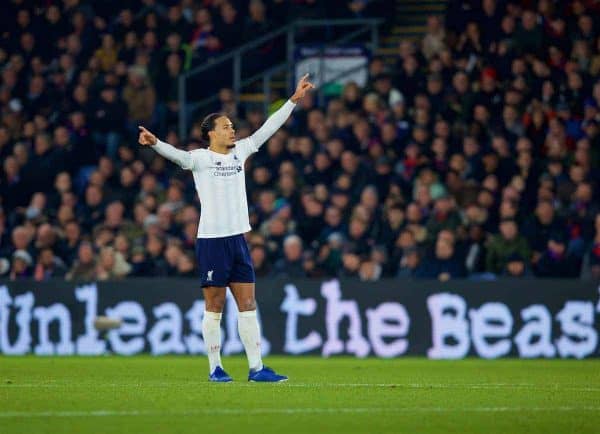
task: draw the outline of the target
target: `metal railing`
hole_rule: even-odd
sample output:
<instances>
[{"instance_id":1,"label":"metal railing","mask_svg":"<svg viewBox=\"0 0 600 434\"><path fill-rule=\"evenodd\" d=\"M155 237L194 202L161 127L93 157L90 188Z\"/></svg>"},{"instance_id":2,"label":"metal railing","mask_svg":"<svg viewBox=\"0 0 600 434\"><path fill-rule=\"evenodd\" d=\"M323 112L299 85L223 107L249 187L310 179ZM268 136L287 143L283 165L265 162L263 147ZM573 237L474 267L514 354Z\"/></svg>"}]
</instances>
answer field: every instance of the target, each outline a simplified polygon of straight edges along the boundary
<instances>
[{"instance_id":1,"label":"metal railing","mask_svg":"<svg viewBox=\"0 0 600 434\"><path fill-rule=\"evenodd\" d=\"M374 52L379 46L379 25L384 21L380 19L342 19L340 20L298 20L293 22L213 59L208 59L205 64L187 71L179 77L178 84L179 119L178 131L181 138L186 136L190 125L189 118L191 113L208 105L215 102L218 98L217 92L196 102L190 103L187 96L188 81L212 69L223 68L229 61L231 65L232 84L230 84L237 102L242 88L261 79L264 94L264 109L266 110L270 101L271 81L274 75L286 72L286 86L289 93L293 89L294 65L294 54L298 30L318 27L328 29L336 27L349 27L358 26L359 28L336 39L323 43L320 49L321 56L325 51L326 47L348 43L360 36L366 34L370 34L370 41L365 44ZM275 65L250 77L244 78L242 74L242 56L285 35L285 61ZM327 84L344 76L344 72L325 83L321 75L320 80L322 85ZM319 101L323 100L322 86L317 90ZM355 72L355 67L346 73ZM323 64L321 64L321 74L323 74Z\"/></svg>"}]
</instances>

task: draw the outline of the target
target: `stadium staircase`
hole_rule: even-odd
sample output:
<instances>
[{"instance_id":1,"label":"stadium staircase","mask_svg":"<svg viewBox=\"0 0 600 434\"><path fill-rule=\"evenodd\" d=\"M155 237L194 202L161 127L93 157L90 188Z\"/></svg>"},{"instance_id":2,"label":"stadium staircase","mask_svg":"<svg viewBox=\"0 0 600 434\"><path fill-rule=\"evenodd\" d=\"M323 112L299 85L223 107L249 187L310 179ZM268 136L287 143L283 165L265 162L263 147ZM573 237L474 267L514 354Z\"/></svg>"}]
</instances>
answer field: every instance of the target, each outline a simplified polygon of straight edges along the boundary
<instances>
[{"instance_id":1,"label":"stadium staircase","mask_svg":"<svg viewBox=\"0 0 600 434\"><path fill-rule=\"evenodd\" d=\"M375 52L378 56L382 57L387 64L394 65L397 60L398 47L401 40L419 41L426 31L427 16L436 15L440 16L444 15L447 5L447 0L395 0L393 4L395 20L390 26L386 26L380 40L380 48ZM280 74L275 74L270 83L270 87L273 93L284 94L287 86L285 70L282 70ZM264 101L264 94L256 92L240 94L240 101L248 103L260 103Z\"/></svg>"},{"instance_id":2,"label":"stadium staircase","mask_svg":"<svg viewBox=\"0 0 600 434\"><path fill-rule=\"evenodd\" d=\"M395 19L380 27L378 33L376 27L371 28L377 35L375 39L371 38L371 43L378 47L375 51L376 55L384 59L387 64L394 65L397 61L399 43L403 40L410 40L417 41L422 37L426 30L427 17L431 15L444 15L449 0L397 0L389 2ZM240 61L236 70L234 57L234 75L239 78L233 81L238 101L245 103L249 106L261 107L266 111L271 111L273 103L286 95L292 85L289 81L290 61L275 66L266 72L247 79L240 76ZM203 70L222 66L227 67L226 62L231 65L232 56L241 57L242 47L237 54L233 53L224 55L220 60L212 60L206 65L191 71L182 76L179 81L179 101L182 108L180 112L179 129L180 134L185 135L196 112L216 100L216 94L202 99L192 97L192 103L186 89L194 88L194 77L199 78ZM282 28L267 36L259 38L255 41L246 44L246 51L251 45L263 43L276 37L280 37L287 28ZM343 37L337 40L341 43L350 43L356 32L349 31L348 38ZM358 34L366 29L368 34L368 27L363 27ZM371 22L375 20L361 20Z\"/></svg>"},{"instance_id":3,"label":"stadium staircase","mask_svg":"<svg viewBox=\"0 0 600 434\"><path fill-rule=\"evenodd\" d=\"M426 33L426 27L427 17L431 15L444 15L447 7L447 0L394 0L394 8L395 19L393 23L382 36L379 49L377 50L377 54L384 59L387 64L393 65L397 61L398 47L401 40L406 40L417 41Z\"/></svg>"}]
</instances>

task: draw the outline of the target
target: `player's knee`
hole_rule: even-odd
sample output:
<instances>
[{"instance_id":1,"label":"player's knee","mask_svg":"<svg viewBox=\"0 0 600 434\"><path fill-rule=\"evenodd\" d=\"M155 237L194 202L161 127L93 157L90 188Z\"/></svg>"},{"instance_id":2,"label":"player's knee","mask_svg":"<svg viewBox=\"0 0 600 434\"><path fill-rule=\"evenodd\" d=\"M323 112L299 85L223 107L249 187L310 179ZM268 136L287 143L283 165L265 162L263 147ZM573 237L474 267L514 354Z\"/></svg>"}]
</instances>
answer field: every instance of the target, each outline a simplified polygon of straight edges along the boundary
<instances>
[{"instance_id":1,"label":"player's knee","mask_svg":"<svg viewBox=\"0 0 600 434\"><path fill-rule=\"evenodd\" d=\"M239 305L238 307L239 311L251 311L256 309L256 303L254 299L255 298L246 298L239 301Z\"/></svg>"},{"instance_id":2,"label":"player's knee","mask_svg":"<svg viewBox=\"0 0 600 434\"><path fill-rule=\"evenodd\" d=\"M225 302L225 298L221 299L222 298L215 298L208 300L207 298L205 301L205 307L207 311L220 313L223 311Z\"/></svg>"}]
</instances>

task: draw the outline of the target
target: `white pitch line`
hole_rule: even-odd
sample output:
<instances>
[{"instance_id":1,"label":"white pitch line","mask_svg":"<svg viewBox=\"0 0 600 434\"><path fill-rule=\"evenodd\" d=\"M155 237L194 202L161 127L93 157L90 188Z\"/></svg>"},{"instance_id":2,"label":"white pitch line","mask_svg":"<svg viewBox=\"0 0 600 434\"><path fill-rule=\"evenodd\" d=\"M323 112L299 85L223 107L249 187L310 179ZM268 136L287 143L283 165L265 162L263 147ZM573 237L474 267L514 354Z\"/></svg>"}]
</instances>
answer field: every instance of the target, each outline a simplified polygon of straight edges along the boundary
<instances>
[{"instance_id":1,"label":"white pitch line","mask_svg":"<svg viewBox=\"0 0 600 434\"><path fill-rule=\"evenodd\" d=\"M371 408L270 408L244 409L198 409L182 411L173 411L127 410L122 411L110 410L68 411L18 411L0 412L0 419L19 418L58 418L91 417L172 416L248 415L275 414L324 414L343 413L350 414L371 413L375 412L380 413L429 413L466 412L471 413L522 412L600 412L600 407L581 406L583 407L560 406L558 407L468 407L464 408L430 407L386 408L377 407Z\"/></svg>"},{"instance_id":2,"label":"white pitch line","mask_svg":"<svg viewBox=\"0 0 600 434\"><path fill-rule=\"evenodd\" d=\"M585 392L600 392L600 387L551 385L539 385L523 383L492 383L470 384L442 384L410 383L406 384L398 383L288 383L265 385L284 388L327 388L331 389L340 388L387 388L410 389L448 389L452 390L507 389L576 391ZM213 386L207 382L181 383L153 383L119 383L97 384L92 385L84 383L71 384L67 383L26 383L0 384L0 389L21 388L89 388L99 389L106 388L131 388L150 389ZM262 386L241 381L234 382L222 386L226 387L260 387Z\"/></svg>"}]
</instances>

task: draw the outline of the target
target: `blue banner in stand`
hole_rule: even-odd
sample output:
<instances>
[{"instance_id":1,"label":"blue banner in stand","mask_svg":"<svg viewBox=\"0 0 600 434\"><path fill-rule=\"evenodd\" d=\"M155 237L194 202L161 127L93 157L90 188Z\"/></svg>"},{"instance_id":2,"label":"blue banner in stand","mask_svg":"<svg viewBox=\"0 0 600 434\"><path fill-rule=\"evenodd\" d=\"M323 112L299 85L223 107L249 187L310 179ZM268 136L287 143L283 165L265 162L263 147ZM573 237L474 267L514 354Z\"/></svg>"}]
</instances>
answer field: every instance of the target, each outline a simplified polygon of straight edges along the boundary
<instances>
[{"instance_id":1,"label":"blue banner in stand","mask_svg":"<svg viewBox=\"0 0 600 434\"><path fill-rule=\"evenodd\" d=\"M562 280L502 280L491 282L452 281L448 282L387 280L371 283L348 280L315 281L309 280L286 281L263 279L258 284L257 291L265 354L303 354L396 357L407 355L425 356L434 359L458 359L470 356L486 358L511 357L534 358L584 358L599 356L599 287L592 282ZM81 284L65 282L0 282L0 353L8 355L34 354L41 355L97 355L109 353L131 355L147 352L154 354L205 354L200 325L205 307L197 280L161 279L124 281ZM243 347L237 332L237 308L229 294L222 325L224 334L223 353L228 354L243 353ZM123 320L120 327L102 334L93 327L97 315Z\"/></svg>"},{"instance_id":2,"label":"blue banner in stand","mask_svg":"<svg viewBox=\"0 0 600 434\"><path fill-rule=\"evenodd\" d=\"M310 74L311 80L318 88L324 83L328 83L329 86L340 87L350 82L354 82L361 87L368 85L368 64L370 56L369 50L363 46L347 46L325 47L309 45L299 45L295 51L295 71L296 81L306 73Z\"/></svg>"}]
</instances>

